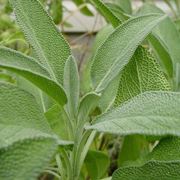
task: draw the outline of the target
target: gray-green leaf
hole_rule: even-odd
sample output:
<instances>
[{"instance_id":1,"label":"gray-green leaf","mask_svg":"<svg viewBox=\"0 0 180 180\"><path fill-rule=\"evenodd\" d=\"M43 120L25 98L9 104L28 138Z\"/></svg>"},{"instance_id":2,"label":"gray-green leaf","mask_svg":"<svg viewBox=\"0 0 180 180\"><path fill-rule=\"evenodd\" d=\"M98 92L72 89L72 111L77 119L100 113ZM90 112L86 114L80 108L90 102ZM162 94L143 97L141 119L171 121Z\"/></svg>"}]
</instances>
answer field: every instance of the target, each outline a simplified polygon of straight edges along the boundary
<instances>
[{"instance_id":1,"label":"gray-green leaf","mask_svg":"<svg viewBox=\"0 0 180 180\"><path fill-rule=\"evenodd\" d=\"M61 85L54 81L50 79L50 76L46 69L44 68L39 64L32 58L24 55L13 50L4 47L0 47L0 67L4 68L10 71L14 72L30 81L51 97L60 104L63 105L65 104L67 100L66 95L63 88L62 89Z\"/></svg>"},{"instance_id":2,"label":"gray-green leaf","mask_svg":"<svg viewBox=\"0 0 180 180\"><path fill-rule=\"evenodd\" d=\"M38 0L25 0L27 1L21 0L9 0L12 6L16 16L17 21L25 34L29 42L34 49L35 53L38 58L40 63L44 65L48 70L52 79L59 81L57 82L62 83L63 79L63 75L65 62L71 53L70 50L69 46L57 28L54 24L52 20L39 2Z\"/></svg>"},{"instance_id":3,"label":"gray-green leaf","mask_svg":"<svg viewBox=\"0 0 180 180\"><path fill-rule=\"evenodd\" d=\"M129 61L138 46L151 31L158 23L165 19L166 16L158 14L150 14L152 15L147 15L139 17L133 18L132 18L121 25L110 35L97 51L95 56L94 57L94 61L92 65L91 72L91 74L93 85L97 92L104 90L108 85L115 77L119 75L120 72Z\"/></svg>"},{"instance_id":4,"label":"gray-green leaf","mask_svg":"<svg viewBox=\"0 0 180 180\"><path fill-rule=\"evenodd\" d=\"M67 109L70 115L70 117L76 117L78 110L79 100L80 86L79 81L79 77L77 64L75 59L73 58L75 57L70 56L66 62L64 72L64 86L67 96L68 101L67 105Z\"/></svg>"},{"instance_id":5,"label":"gray-green leaf","mask_svg":"<svg viewBox=\"0 0 180 180\"><path fill-rule=\"evenodd\" d=\"M114 109L98 117L95 122L92 126L87 127L87 129L92 129L96 130L100 132L104 132L113 134L126 135L138 134L147 135L151 135L162 136L169 135L180 136L180 109L179 111L180 103L180 93L170 92L164 92L158 91L156 92L146 92L137 96L126 102L121 106Z\"/></svg>"}]
</instances>

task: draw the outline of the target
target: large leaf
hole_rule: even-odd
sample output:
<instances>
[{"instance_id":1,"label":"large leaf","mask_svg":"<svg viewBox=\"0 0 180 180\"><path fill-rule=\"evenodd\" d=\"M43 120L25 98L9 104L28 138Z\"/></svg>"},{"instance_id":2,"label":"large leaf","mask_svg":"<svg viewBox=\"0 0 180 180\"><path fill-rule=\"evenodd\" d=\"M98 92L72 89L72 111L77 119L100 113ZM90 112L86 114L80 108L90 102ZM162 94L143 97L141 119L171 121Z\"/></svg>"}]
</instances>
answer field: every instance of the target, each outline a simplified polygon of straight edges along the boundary
<instances>
[{"instance_id":1,"label":"large leaf","mask_svg":"<svg viewBox=\"0 0 180 180\"><path fill-rule=\"evenodd\" d=\"M59 140L53 135L51 130L45 118L43 112L39 108L33 96L26 92L20 89L15 86L8 84L1 83L0 86L0 160L0 179L5 179L12 180L17 179L21 180L30 179L36 179L40 172L46 167L48 162L54 154L57 147L57 143L64 145L66 144L66 142Z\"/></svg>"},{"instance_id":2,"label":"large leaf","mask_svg":"<svg viewBox=\"0 0 180 180\"><path fill-rule=\"evenodd\" d=\"M29 42L34 49L35 53L39 60L41 64L42 64L48 69L50 74L53 79L59 81L57 82L62 83L63 78L64 66L66 59L69 57L70 53L70 49L67 43L62 36L55 26L53 22L41 5L38 0L25 0L27 1L21 0L10 0L10 2L12 6L16 16L17 21L24 32Z\"/></svg>"},{"instance_id":3,"label":"large leaf","mask_svg":"<svg viewBox=\"0 0 180 180\"><path fill-rule=\"evenodd\" d=\"M149 179L147 180L165 179L167 180L178 179L180 178L180 174L179 170L180 166L180 158L179 153L180 143L180 139L178 138L169 138L162 140L155 148L146 158L147 162L143 165L139 166L131 166L123 168L119 168L113 175L113 180L126 179L139 180Z\"/></svg>"},{"instance_id":4,"label":"large leaf","mask_svg":"<svg viewBox=\"0 0 180 180\"><path fill-rule=\"evenodd\" d=\"M80 90L79 78L78 69L76 61L74 58L75 57L70 56L67 61L65 65L64 74L64 87L66 91L68 101L67 105L67 109L70 115L70 117L75 118L77 114L78 110L79 100L79 88Z\"/></svg>"},{"instance_id":5,"label":"large leaf","mask_svg":"<svg viewBox=\"0 0 180 180\"><path fill-rule=\"evenodd\" d=\"M180 119L179 121L180 111L179 109L180 105L180 93L170 92L161 92L146 92L137 96L126 102L121 106L114 109L98 117L95 122L92 126L87 127L87 129L93 129L102 132L123 135L130 135L134 134L151 135L162 136L169 135L180 136Z\"/></svg>"},{"instance_id":6,"label":"large leaf","mask_svg":"<svg viewBox=\"0 0 180 180\"><path fill-rule=\"evenodd\" d=\"M149 40L158 55L158 56L162 62L163 62L166 69L170 76L171 78L172 76L173 69L172 62L175 68L176 63L179 62L180 62L180 50L179 45L180 41L180 37L175 25L172 20L168 17L167 19L162 22L152 31L152 35L159 41L159 44L155 43L157 42L153 40L152 37L149 37ZM151 4L146 3L140 10L141 11L137 14L143 15L149 13L149 12L154 13L164 13L162 10ZM159 48L164 48L165 54L167 51L171 59L167 59L167 56L164 60L164 56L161 55L162 51L159 51Z\"/></svg>"},{"instance_id":7,"label":"large leaf","mask_svg":"<svg viewBox=\"0 0 180 180\"><path fill-rule=\"evenodd\" d=\"M34 59L17 52L18 51L11 50L7 48L1 46L0 51L0 67L1 67L16 73L22 76L30 81L51 97L60 104L65 104L67 100L66 97L65 93L61 85L54 81L50 79L50 76L46 69L44 68L34 60Z\"/></svg>"},{"instance_id":8,"label":"large leaf","mask_svg":"<svg viewBox=\"0 0 180 180\"><path fill-rule=\"evenodd\" d=\"M106 4L101 1L103 0L90 0L90 1L98 10L105 18L105 19L115 27L116 27L120 24L121 20L114 14Z\"/></svg>"},{"instance_id":9,"label":"large leaf","mask_svg":"<svg viewBox=\"0 0 180 180\"><path fill-rule=\"evenodd\" d=\"M168 90L170 89L169 84L161 70L160 67L153 56L152 55L148 50L142 47L139 47L136 51L134 55L127 66L126 66L122 72L120 79L119 87L115 102L115 106L117 106L122 103L141 93L148 91Z\"/></svg>"},{"instance_id":10,"label":"large leaf","mask_svg":"<svg viewBox=\"0 0 180 180\"><path fill-rule=\"evenodd\" d=\"M20 141L8 147L9 148L0 149L0 179L13 180L25 180L28 178L29 180L33 180L37 179L39 175L47 166L55 151L57 147L56 143L53 139L40 137L36 139L29 139L22 141Z\"/></svg>"},{"instance_id":11,"label":"large leaf","mask_svg":"<svg viewBox=\"0 0 180 180\"><path fill-rule=\"evenodd\" d=\"M158 14L153 14L149 15L133 18L127 21L123 24L121 25L111 34L97 51L95 56L94 57L94 61L91 70L91 74L93 85L96 90L97 91L101 91L106 88L109 83L117 76L118 76L120 72L129 61L138 46L151 31L154 27L166 17Z\"/></svg>"}]
</instances>

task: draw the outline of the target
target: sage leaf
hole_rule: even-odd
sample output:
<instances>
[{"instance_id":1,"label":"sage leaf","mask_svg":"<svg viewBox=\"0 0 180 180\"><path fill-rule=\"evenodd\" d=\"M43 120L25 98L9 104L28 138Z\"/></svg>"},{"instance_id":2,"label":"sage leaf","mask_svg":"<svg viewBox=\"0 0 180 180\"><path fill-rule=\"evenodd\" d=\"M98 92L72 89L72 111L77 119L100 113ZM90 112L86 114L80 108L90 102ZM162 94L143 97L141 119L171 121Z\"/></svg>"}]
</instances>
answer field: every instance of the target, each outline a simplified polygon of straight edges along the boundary
<instances>
[{"instance_id":1,"label":"sage leaf","mask_svg":"<svg viewBox=\"0 0 180 180\"><path fill-rule=\"evenodd\" d=\"M152 15L147 15L130 19L123 24L116 28L115 30L98 49L94 58L91 70L91 74L93 86L96 90L98 92L99 92L105 89L110 82L117 76L118 76L121 71L124 67L129 61L133 55L135 51L138 46L151 31L157 24L166 18L166 16L158 14L150 14Z\"/></svg>"},{"instance_id":2,"label":"sage leaf","mask_svg":"<svg viewBox=\"0 0 180 180\"><path fill-rule=\"evenodd\" d=\"M180 36L174 22L172 21L170 17L168 17L157 26L153 29L152 34L149 38L149 40L152 46L156 51L155 51L165 68L168 73L168 74L171 78L173 74L173 66L175 67L177 62L178 64L180 61L180 50L179 46L180 40ZM138 14L138 15L142 15L150 13L148 12L155 13L164 13L162 10L155 6L151 4L147 3L145 3L143 7L140 10ZM161 48L164 48L164 52L165 50L169 55L171 59L166 59L169 57L163 58L167 55L162 56L162 51L159 51L159 48L158 48L161 44ZM159 44L155 43L157 42L152 39L152 36L154 36L159 42Z\"/></svg>"},{"instance_id":3,"label":"sage leaf","mask_svg":"<svg viewBox=\"0 0 180 180\"><path fill-rule=\"evenodd\" d=\"M33 48L35 53L38 58L39 62L47 68L49 72L51 77L53 80L57 80L61 85L63 81L63 75L65 62L70 55L71 54L69 46L62 35L61 34L57 29L52 20L42 6L38 0L25 0L27 1L21 0L9 0L9 1L13 8L16 18L17 21L24 33L28 41L31 45Z\"/></svg>"},{"instance_id":4,"label":"sage leaf","mask_svg":"<svg viewBox=\"0 0 180 180\"><path fill-rule=\"evenodd\" d=\"M104 132L113 134L117 134L125 136L126 135L132 135L137 134L146 135L163 136L170 135L179 136L180 134L179 123L180 125L179 117L180 113L179 109L180 101L180 93L172 92L164 92L158 91L156 92L146 92L139 95L122 104L121 106L114 109L98 117L95 121L93 125L87 127L87 129L92 129L96 130L100 132Z\"/></svg>"},{"instance_id":5,"label":"sage leaf","mask_svg":"<svg viewBox=\"0 0 180 180\"><path fill-rule=\"evenodd\" d=\"M51 97L57 102L62 105L64 105L65 104L67 100L66 95L63 88L62 89L61 85L54 81L50 79L50 76L46 69L44 68L32 58L24 55L23 54L5 47L1 47L0 50L0 67L4 68L17 74L25 78L38 87L43 91L49 95Z\"/></svg>"},{"instance_id":6,"label":"sage leaf","mask_svg":"<svg viewBox=\"0 0 180 180\"><path fill-rule=\"evenodd\" d=\"M76 61L74 58L75 57L70 56L66 62L64 72L64 86L67 96L68 101L67 104L67 109L70 115L70 117L75 118L77 115L78 107L79 103L79 99L80 87L78 69Z\"/></svg>"},{"instance_id":7,"label":"sage leaf","mask_svg":"<svg viewBox=\"0 0 180 180\"><path fill-rule=\"evenodd\" d=\"M114 104L114 106L118 106L122 103L128 100L137 95L147 91L151 91L166 90L164 91L170 90L170 86L161 69L155 58L153 56L147 49L140 46L139 46L132 58L128 64L124 69L121 74L119 86L116 98Z\"/></svg>"},{"instance_id":8,"label":"sage leaf","mask_svg":"<svg viewBox=\"0 0 180 180\"><path fill-rule=\"evenodd\" d=\"M180 175L179 171L180 163L179 149L180 147L180 139L178 138L174 138L170 137L162 140L161 141L153 150L147 157L143 158L147 161L142 165L138 166L132 166L132 165L128 167L120 168L114 173L112 178L113 180L126 179L139 180L147 179L151 180L162 179L170 180L175 179L179 179Z\"/></svg>"}]
</instances>

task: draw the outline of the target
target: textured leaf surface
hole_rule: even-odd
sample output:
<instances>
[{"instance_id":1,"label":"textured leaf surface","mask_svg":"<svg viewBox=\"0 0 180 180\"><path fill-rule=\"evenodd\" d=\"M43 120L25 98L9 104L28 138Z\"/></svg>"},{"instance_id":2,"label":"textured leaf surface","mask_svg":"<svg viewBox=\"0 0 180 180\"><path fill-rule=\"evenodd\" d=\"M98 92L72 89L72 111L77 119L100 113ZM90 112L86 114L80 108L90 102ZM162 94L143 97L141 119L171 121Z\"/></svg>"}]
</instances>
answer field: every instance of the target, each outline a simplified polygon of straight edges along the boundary
<instances>
[{"instance_id":1,"label":"textured leaf surface","mask_svg":"<svg viewBox=\"0 0 180 180\"><path fill-rule=\"evenodd\" d=\"M11 50L7 48L1 47L0 50L0 67L5 68L22 76L33 83L35 85L50 96L56 101L60 104L65 104L67 99L64 91L60 84L50 79L49 73L39 64L32 58L29 57L17 52L18 51Z\"/></svg>"},{"instance_id":2,"label":"textured leaf surface","mask_svg":"<svg viewBox=\"0 0 180 180\"><path fill-rule=\"evenodd\" d=\"M12 85L8 84L1 83L0 86L0 160L0 179L14 180L20 180L31 179L35 179L47 164L50 159L53 155L57 147L56 138L51 132L51 130L42 112L39 108L33 96L26 92Z\"/></svg>"},{"instance_id":3,"label":"textured leaf surface","mask_svg":"<svg viewBox=\"0 0 180 180\"><path fill-rule=\"evenodd\" d=\"M103 0L90 0L90 2L94 5L107 21L111 23L114 27L116 27L120 24L121 20L114 14L106 4L101 1Z\"/></svg>"},{"instance_id":4,"label":"textured leaf surface","mask_svg":"<svg viewBox=\"0 0 180 180\"><path fill-rule=\"evenodd\" d=\"M178 138L166 138L168 139L163 139L153 150L146 158L146 162L147 161L144 165L140 166L132 166L124 168L119 168L113 175L113 180L126 179L138 180L140 179L144 180L145 179L152 180L163 179L167 180L178 179L180 178L180 174L179 170L180 166L180 158L179 153L180 143L180 139Z\"/></svg>"},{"instance_id":5,"label":"textured leaf surface","mask_svg":"<svg viewBox=\"0 0 180 180\"><path fill-rule=\"evenodd\" d=\"M64 87L66 91L68 101L67 106L68 111L71 117L76 117L78 109L79 101L80 86L79 81L79 77L77 64L75 59L73 58L75 57L70 56L67 61L65 65L64 74Z\"/></svg>"},{"instance_id":6,"label":"textured leaf surface","mask_svg":"<svg viewBox=\"0 0 180 180\"><path fill-rule=\"evenodd\" d=\"M178 62L180 62L180 50L179 46L180 42L180 37L175 25L172 20L168 17L162 22L152 31L152 35L156 38L164 49L168 49L167 50L171 58L171 59L170 63L169 60L167 63L167 58L165 59L166 61L164 64L168 71L171 73L173 67L172 66L172 62L174 65ZM143 15L149 13L149 12L154 13L164 13L162 10L151 4L146 3L140 10L139 14ZM156 48L157 44L152 41L150 37L150 41L153 47ZM164 59L161 58L161 61L164 62ZM157 53L158 53L158 49L157 48ZM161 54L158 56L161 57ZM161 52L159 52L159 53L163 53Z\"/></svg>"},{"instance_id":7,"label":"textured leaf surface","mask_svg":"<svg viewBox=\"0 0 180 180\"><path fill-rule=\"evenodd\" d=\"M122 103L141 93L148 91L169 90L170 88L168 82L160 69L160 67L150 52L144 48L143 47L139 47L136 51L134 55L129 63L124 69L120 78L120 81L118 91L115 102L115 106L117 106Z\"/></svg>"},{"instance_id":8,"label":"textured leaf surface","mask_svg":"<svg viewBox=\"0 0 180 180\"><path fill-rule=\"evenodd\" d=\"M69 56L70 54L70 49L67 43L62 36L53 23L51 18L48 15L41 5L38 0L10 0L10 2L12 6L16 16L17 21L24 32L29 42L34 49L36 55L41 63L48 69L50 74L53 79L59 81L57 82L62 83L63 78L64 66L65 62Z\"/></svg>"},{"instance_id":9,"label":"textured leaf surface","mask_svg":"<svg viewBox=\"0 0 180 180\"><path fill-rule=\"evenodd\" d=\"M129 61L138 46L143 40L151 31L154 27L166 17L158 14L153 14L149 15L133 18L121 25L110 35L97 51L95 56L94 57L94 61L92 65L91 72L91 74L93 85L96 90L96 91L100 91L106 88L107 86L120 72Z\"/></svg>"},{"instance_id":10,"label":"textured leaf surface","mask_svg":"<svg viewBox=\"0 0 180 180\"><path fill-rule=\"evenodd\" d=\"M114 134L125 135L137 134L152 135L157 135L161 136L166 135L175 135L180 136L180 119L179 121L180 111L179 109L180 105L180 93L168 92L146 92L135 97L118 107L109 112L106 113L98 117L93 125L86 128L96 130L101 132L105 132Z\"/></svg>"},{"instance_id":11,"label":"textured leaf surface","mask_svg":"<svg viewBox=\"0 0 180 180\"><path fill-rule=\"evenodd\" d=\"M9 148L0 149L0 179L13 180L24 180L28 179L31 180L35 180L47 165L50 160L52 157L57 147L55 140L54 140L50 138L41 138L43 137L36 139L30 139L18 142L8 147Z\"/></svg>"}]
</instances>

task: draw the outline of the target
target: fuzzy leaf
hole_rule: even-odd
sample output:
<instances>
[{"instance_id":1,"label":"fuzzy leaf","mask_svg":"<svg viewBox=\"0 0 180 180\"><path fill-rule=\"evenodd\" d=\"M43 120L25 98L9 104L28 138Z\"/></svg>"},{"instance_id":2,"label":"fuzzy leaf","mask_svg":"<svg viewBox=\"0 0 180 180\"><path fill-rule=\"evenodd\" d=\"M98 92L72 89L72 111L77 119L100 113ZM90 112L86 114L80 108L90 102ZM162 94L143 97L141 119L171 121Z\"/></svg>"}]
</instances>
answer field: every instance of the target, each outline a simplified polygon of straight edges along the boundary
<instances>
[{"instance_id":1,"label":"fuzzy leaf","mask_svg":"<svg viewBox=\"0 0 180 180\"><path fill-rule=\"evenodd\" d=\"M123 24L118 27L106 40L97 51L95 56L94 57L94 61L92 65L91 72L91 74L93 85L97 92L104 90L108 85L115 77L119 75L120 72L129 61L138 46L151 31L158 23L165 19L166 16L164 16L157 14L152 14L150 15L149 15L133 18L127 21Z\"/></svg>"},{"instance_id":2,"label":"fuzzy leaf","mask_svg":"<svg viewBox=\"0 0 180 180\"><path fill-rule=\"evenodd\" d=\"M160 67L153 56L152 55L148 50L142 47L139 47L136 51L134 55L127 66L126 66L122 72L120 79L119 87L115 102L115 106L117 106L122 103L141 93L148 91L169 90L170 88L169 84L164 75L160 69Z\"/></svg>"},{"instance_id":3,"label":"fuzzy leaf","mask_svg":"<svg viewBox=\"0 0 180 180\"><path fill-rule=\"evenodd\" d=\"M64 86L67 96L68 101L67 106L68 111L71 117L76 117L78 109L79 101L79 96L80 90L79 77L77 64L75 59L73 58L75 57L70 56L67 61L65 65L64 76Z\"/></svg>"},{"instance_id":4,"label":"fuzzy leaf","mask_svg":"<svg viewBox=\"0 0 180 180\"><path fill-rule=\"evenodd\" d=\"M137 180L141 179L143 180L145 179L149 180L164 179L166 180L179 179L180 175L179 169L180 167L180 158L179 153L180 143L180 139L178 138L166 138L168 139L163 139L153 150L146 158L147 162L143 165L139 166L131 166L123 168L119 168L113 175L113 176L112 180L127 179Z\"/></svg>"},{"instance_id":5,"label":"fuzzy leaf","mask_svg":"<svg viewBox=\"0 0 180 180\"><path fill-rule=\"evenodd\" d=\"M126 102L121 106L114 109L98 117L95 122L92 126L87 127L87 129L93 129L102 132L123 135L132 135L136 134L147 135L162 136L169 135L180 136L180 119L179 121L180 112L179 108L180 104L180 93L170 92L161 92L146 92L137 96Z\"/></svg>"},{"instance_id":6,"label":"fuzzy leaf","mask_svg":"<svg viewBox=\"0 0 180 180\"><path fill-rule=\"evenodd\" d=\"M25 34L28 41L34 49L35 53L39 60L39 62L47 68L50 74L51 78L58 81L60 83L62 83L65 62L70 55L71 54L69 46L61 34L57 29L52 20L39 2L38 0L9 0L13 8L18 23Z\"/></svg>"},{"instance_id":7,"label":"fuzzy leaf","mask_svg":"<svg viewBox=\"0 0 180 180\"><path fill-rule=\"evenodd\" d=\"M20 89L13 85L2 83L0 85L0 160L0 179L17 180L21 180L32 179L36 179L37 177L43 170L45 168L55 152L57 148L57 142L62 145L66 145L66 142L59 140L53 135L51 130L45 118L43 112L39 108L36 102L34 97L28 93Z\"/></svg>"},{"instance_id":8,"label":"fuzzy leaf","mask_svg":"<svg viewBox=\"0 0 180 180\"><path fill-rule=\"evenodd\" d=\"M67 99L64 91L60 84L50 79L50 76L46 69L44 68L39 64L32 58L24 55L13 50L4 47L0 47L0 67L4 68L10 71L14 72L30 81L51 97L60 104L63 105L66 103Z\"/></svg>"},{"instance_id":9,"label":"fuzzy leaf","mask_svg":"<svg viewBox=\"0 0 180 180\"><path fill-rule=\"evenodd\" d=\"M166 19L153 29L152 34L153 35L149 37L149 40L160 60L164 66L170 77L172 77L173 71L173 65L176 65L176 63L180 62L180 47L179 49L180 37L178 31L174 23L170 18L171 17L167 17ZM151 4L146 3L140 10L141 11L137 14L140 15L148 14L149 12L154 13L164 13L162 10ZM164 60L164 56L166 56L167 55L162 56L162 52L160 52L158 47L161 45L160 49L161 48L164 48L164 52L165 50L169 55L171 59L167 59L167 56ZM159 41L159 45L157 45L157 43L153 41L152 36L155 38Z\"/></svg>"}]
</instances>

